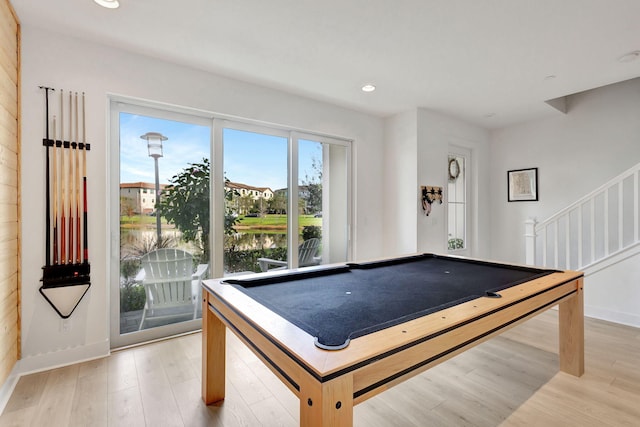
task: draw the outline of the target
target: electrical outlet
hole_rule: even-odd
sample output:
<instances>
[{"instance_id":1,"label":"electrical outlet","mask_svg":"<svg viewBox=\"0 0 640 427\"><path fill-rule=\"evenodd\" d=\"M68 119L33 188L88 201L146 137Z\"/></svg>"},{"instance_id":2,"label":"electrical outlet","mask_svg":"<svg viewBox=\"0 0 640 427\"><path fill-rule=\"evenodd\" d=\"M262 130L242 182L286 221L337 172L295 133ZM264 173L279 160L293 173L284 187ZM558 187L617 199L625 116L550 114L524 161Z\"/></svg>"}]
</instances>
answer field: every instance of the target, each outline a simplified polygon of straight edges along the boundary
<instances>
[{"instance_id":1,"label":"electrical outlet","mask_svg":"<svg viewBox=\"0 0 640 427\"><path fill-rule=\"evenodd\" d=\"M67 318L68 319L62 319L61 328L62 332L64 333L68 333L71 329L71 320Z\"/></svg>"}]
</instances>

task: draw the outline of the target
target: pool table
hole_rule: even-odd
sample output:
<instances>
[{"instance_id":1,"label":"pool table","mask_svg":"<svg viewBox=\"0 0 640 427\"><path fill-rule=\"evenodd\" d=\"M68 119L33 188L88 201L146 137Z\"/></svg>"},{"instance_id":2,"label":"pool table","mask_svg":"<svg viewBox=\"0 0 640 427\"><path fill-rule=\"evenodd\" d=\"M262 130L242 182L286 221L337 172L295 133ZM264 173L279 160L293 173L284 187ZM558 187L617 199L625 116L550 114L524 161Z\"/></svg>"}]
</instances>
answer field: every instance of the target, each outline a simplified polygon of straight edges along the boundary
<instances>
[{"instance_id":1,"label":"pool table","mask_svg":"<svg viewBox=\"0 0 640 427\"><path fill-rule=\"evenodd\" d=\"M358 263L350 263L203 281L202 378L202 397L206 405L223 400L225 395L225 332L228 327L300 398L300 425L305 426L351 426L353 419L353 406L490 338L554 306L559 305L559 370L580 377L584 371L583 278L582 272L550 270L433 254L417 255Z\"/></svg>"}]
</instances>

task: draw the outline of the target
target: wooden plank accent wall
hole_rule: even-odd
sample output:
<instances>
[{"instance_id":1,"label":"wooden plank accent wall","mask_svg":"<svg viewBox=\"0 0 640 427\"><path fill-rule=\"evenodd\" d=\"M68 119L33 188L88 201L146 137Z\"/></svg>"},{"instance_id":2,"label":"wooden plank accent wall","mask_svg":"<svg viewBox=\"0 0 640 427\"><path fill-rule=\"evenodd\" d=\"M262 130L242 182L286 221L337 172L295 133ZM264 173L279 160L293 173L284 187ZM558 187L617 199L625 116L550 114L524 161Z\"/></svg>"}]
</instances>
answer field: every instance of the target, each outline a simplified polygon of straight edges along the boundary
<instances>
[{"instance_id":1,"label":"wooden plank accent wall","mask_svg":"<svg viewBox=\"0 0 640 427\"><path fill-rule=\"evenodd\" d=\"M20 356L20 196L20 130L19 126L20 114L20 25L14 10L8 0L0 0L0 385L4 383Z\"/></svg>"}]
</instances>

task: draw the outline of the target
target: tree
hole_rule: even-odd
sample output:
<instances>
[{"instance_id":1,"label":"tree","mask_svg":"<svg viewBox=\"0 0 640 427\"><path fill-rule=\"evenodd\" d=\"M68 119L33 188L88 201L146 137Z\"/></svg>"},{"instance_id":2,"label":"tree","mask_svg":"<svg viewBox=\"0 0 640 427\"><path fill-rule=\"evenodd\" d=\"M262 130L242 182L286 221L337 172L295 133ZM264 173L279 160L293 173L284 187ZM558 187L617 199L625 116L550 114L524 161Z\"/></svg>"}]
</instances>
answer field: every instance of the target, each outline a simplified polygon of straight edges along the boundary
<instances>
[{"instance_id":1,"label":"tree","mask_svg":"<svg viewBox=\"0 0 640 427\"><path fill-rule=\"evenodd\" d=\"M203 158L202 162L191 164L181 172L175 175L169 180L170 184L163 191L160 204L160 213L168 222L173 224L181 231L184 240L196 244L201 251L201 260L208 262L210 254L209 242L210 228L209 214L210 210L210 164L208 159ZM235 232L234 227L237 221L228 208L225 213L225 234L229 235ZM232 194L225 192L225 197L229 200Z\"/></svg>"},{"instance_id":2,"label":"tree","mask_svg":"<svg viewBox=\"0 0 640 427\"><path fill-rule=\"evenodd\" d=\"M306 202L306 206L307 213L316 213L322 211L322 164L313 156L311 166L313 170L311 177L306 172L305 177L302 181L304 188L300 197Z\"/></svg>"},{"instance_id":3,"label":"tree","mask_svg":"<svg viewBox=\"0 0 640 427\"><path fill-rule=\"evenodd\" d=\"M259 199L254 200L253 207L252 205L252 210L258 213L262 217L263 217L267 214L268 210L268 203L265 199L265 198L261 196L257 198Z\"/></svg>"},{"instance_id":4,"label":"tree","mask_svg":"<svg viewBox=\"0 0 640 427\"><path fill-rule=\"evenodd\" d=\"M129 198L120 196L120 211L121 216L125 216L129 217L130 221L133 222L132 216L136 214L136 208L135 204L133 200Z\"/></svg>"},{"instance_id":5,"label":"tree","mask_svg":"<svg viewBox=\"0 0 640 427\"><path fill-rule=\"evenodd\" d=\"M286 193L281 191L275 191L273 198L269 200L270 209L274 212L272 213L281 214L286 213L287 207L287 200Z\"/></svg>"},{"instance_id":6,"label":"tree","mask_svg":"<svg viewBox=\"0 0 640 427\"><path fill-rule=\"evenodd\" d=\"M249 194L238 197L237 200L238 212L241 214L245 214L249 213L253 205L253 199Z\"/></svg>"},{"instance_id":7,"label":"tree","mask_svg":"<svg viewBox=\"0 0 640 427\"><path fill-rule=\"evenodd\" d=\"M233 208L233 200L237 198L238 194L237 190L228 188L230 187L226 184L231 181L225 177L225 207L224 230L224 236L231 236L236 233L235 226L240 220L237 215Z\"/></svg>"}]
</instances>

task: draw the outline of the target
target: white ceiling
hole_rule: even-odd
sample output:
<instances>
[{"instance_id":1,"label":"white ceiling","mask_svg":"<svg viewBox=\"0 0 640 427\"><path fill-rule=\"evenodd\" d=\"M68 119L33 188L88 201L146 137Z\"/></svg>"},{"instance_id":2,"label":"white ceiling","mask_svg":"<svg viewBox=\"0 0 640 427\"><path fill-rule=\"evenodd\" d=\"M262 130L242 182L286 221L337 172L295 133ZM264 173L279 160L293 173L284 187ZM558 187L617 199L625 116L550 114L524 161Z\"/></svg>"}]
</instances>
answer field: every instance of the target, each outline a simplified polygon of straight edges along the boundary
<instances>
[{"instance_id":1,"label":"white ceiling","mask_svg":"<svg viewBox=\"0 0 640 427\"><path fill-rule=\"evenodd\" d=\"M110 10L98 6L91 0L11 0L24 28L37 26L246 81L321 100L384 117L419 107L435 110L487 128L495 128L551 114L560 114L543 101L640 76L640 60L624 63L617 60L622 55L640 49L640 0L120 0L120 9ZM359 89L366 83L377 85L377 91L366 95Z\"/></svg>"}]
</instances>

